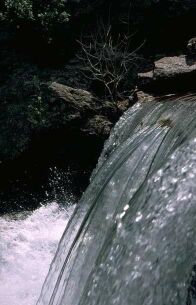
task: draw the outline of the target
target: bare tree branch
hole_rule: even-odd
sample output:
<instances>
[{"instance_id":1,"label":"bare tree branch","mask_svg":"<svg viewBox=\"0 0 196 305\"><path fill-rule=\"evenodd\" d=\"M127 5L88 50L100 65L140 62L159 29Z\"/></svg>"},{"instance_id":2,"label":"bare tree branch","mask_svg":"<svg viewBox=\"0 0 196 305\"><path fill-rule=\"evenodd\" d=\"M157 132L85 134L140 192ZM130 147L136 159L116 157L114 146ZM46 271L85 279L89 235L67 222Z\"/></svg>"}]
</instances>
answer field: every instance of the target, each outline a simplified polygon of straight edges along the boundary
<instances>
[{"instance_id":1,"label":"bare tree branch","mask_svg":"<svg viewBox=\"0 0 196 305\"><path fill-rule=\"evenodd\" d=\"M138 55L136 54L139 50L144 44L144 42L134 50L130 52L130 41L134 34L130 35L119 35L113 40L111 25L109 23L106 27L103 22L100 22L97 32L94 34L92 34L88 37L83 37L79 42L81 49L81 53L77 56L84 64L84 74L88 79L93 80L100 82L105 89L105 93L106 97L114 101L119 98L123 96L124 92L123 88L123 84L130 73L130 69L132 69L137 65Z\"/></svg>"}]
</instances>

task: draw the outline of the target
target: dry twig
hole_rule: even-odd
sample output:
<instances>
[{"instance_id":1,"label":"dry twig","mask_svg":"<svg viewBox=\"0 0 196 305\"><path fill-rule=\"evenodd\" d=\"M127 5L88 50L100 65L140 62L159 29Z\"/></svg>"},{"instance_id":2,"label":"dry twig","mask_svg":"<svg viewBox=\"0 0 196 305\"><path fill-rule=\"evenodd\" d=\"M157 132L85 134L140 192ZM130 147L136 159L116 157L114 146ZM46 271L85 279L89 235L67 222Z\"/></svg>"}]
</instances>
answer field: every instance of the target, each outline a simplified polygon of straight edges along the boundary
<instances>
[{"instance_id":1,"label":"dry twig","mask_svg":"<svg viewBox=\"0 0 196 305\"><path fill-rule=\"evenodd\" d=\"M106 26L103 23L99 24L97 33L93 34L89 37L83 37L79 42L81 46L82 52L77 56L84 63L84 67L85 76L90 79L98 82L102 84L105 90L105 95L108 99L108 97L114 101L115 100L123 97L124 93L123 88L123 83L129 75L131 69L134 69L134 66L137 65L137 58L138 60L137 52L143 45L143 44L133 51L130 52L130 46L131 36L123 35L123 36L119 34L117 38L113 39L112 34L112 30L110 25Z\"/></svg>"}]
</instances>

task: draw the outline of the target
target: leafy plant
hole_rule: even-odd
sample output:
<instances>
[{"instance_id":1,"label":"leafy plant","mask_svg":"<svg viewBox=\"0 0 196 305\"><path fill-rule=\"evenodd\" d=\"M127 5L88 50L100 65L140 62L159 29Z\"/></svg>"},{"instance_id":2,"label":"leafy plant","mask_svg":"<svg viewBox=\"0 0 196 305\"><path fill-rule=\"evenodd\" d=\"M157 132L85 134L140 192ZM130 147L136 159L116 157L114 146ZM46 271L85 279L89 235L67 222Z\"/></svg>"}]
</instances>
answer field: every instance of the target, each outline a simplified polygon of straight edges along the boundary
<instances>
[{"instance_id":1,"label":"leafy plant","mask_svg":"<svg viewBox=\"0 0 196 305\"><path fill-rule=\"evenodd\" d=\"M32 19L30 20L34 19L33 12L33 5L32 0L5 0L5 5L4 3L5 11L5 15L13 14L14 15L19 18Z\"/></svg>"},{"instance_id":2,"label":"leafy plant","mask_svg":"<svg viewBox=\"0 0 196 305\"><path fill-rule=\"evenodd\" d=\"M35 0L3 0L2 7L3 8L1 14L1 20L6 20L13 24L13 23L20 27L21 22L23 24L28 23L33 23L33 26L46 33L52 30L56 25L61 24L66 24L69 20L69 15L66 10L66 0L51 0L47 1L45 0L41 1Z\"/></svg>"}]
</instances>

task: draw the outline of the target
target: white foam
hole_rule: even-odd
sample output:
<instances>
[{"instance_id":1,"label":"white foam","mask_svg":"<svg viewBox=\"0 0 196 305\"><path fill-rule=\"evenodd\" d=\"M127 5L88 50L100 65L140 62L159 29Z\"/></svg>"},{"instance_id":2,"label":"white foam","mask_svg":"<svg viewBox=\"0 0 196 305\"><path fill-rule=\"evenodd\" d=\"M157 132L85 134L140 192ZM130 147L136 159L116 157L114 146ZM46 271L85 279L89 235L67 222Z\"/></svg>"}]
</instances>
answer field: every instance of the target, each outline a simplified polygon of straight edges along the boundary
<instances>
[{"instance_id":1,"label":"white foam","mask_svg":"<svg viewBox=\"0 0 196 305\"><path fill-rule=\"evenodd\" d=\"M48 271L51 262L56 250L59 240L74 209L74 206L70 206L63 210L55 201L46 206L42 206L31 214L22 213L16 217L1 217L0 220L0 305L35 305L40 293L43 283Z\"/></svg>"}]
</instances>

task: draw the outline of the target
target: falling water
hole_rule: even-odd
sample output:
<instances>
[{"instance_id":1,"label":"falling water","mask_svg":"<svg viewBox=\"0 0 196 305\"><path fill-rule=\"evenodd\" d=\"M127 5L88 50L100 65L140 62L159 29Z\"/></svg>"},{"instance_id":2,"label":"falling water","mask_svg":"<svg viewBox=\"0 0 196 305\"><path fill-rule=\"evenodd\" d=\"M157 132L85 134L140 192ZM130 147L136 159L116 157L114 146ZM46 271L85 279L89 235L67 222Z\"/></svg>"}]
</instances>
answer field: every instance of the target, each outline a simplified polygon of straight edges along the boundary
<instances>
[{"instance_id":1,"label":"falling water","mask_svg":"<svg viewBox=\"0 0 196 305\"><path fill-rule=\"evenodd\" d=\"M93 174L91 183L81 200L64 233L39 298L38 305L126 305L130 304L139 305L193 305L196 294L195 282L196 244L196 122L196 98L193 94L180 97L166 98L158 101L141 104L137 104L122 117L116 126L101 156L97 167Z\"/></svg>"}]
</instances>

